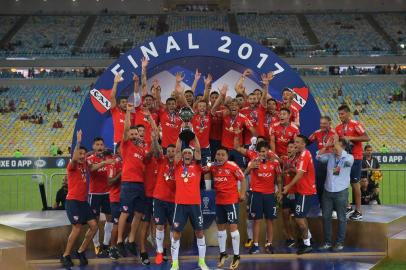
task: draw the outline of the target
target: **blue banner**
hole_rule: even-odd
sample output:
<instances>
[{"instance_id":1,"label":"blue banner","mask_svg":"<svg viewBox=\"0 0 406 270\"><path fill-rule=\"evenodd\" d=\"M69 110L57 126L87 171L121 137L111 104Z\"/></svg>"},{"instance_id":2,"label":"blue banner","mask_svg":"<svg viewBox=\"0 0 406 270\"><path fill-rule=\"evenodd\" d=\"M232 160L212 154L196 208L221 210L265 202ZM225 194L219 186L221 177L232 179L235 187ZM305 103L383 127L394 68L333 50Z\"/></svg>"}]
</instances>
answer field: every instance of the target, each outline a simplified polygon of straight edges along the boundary
<instances>
[{"instance_id":1,"label":"blue banner","mask_svg":"<svg viewBox=\"0 0 406 270\"><path fill-rule=\"evenodd\" d=\"M122 73L123 81L119 83L117 96L131 94L133 85L133 74L141 75L141 60L144 56L149 59L148 72L149 88L153 79L158 79L161 85L163 102L173 89L175 72L182 71L185 75L184 85L186 89L191 86L196 67L203 75L212 74L214 79L211 87L215 90L224 83L229 85L229 94L235 95L233 89L236 82L246 68L252 69L253 73L245 82L248 92L261 87L260 74L273 71L274 79L270 82L269 91L272 96L280 100L283 87L290 87L296 94L294 105L300 110L301 132L306 135L310 135L314 130L318 129L320 113L315 101L309 90L296 72L286 63L268 49L251 40L230 33L207 30L189 30L160 36L133 49L124 54L101 75L85 100L76 123L75 130L82 129L84 136L82 144L90 149L94 137L103 136L108 147L112 147L113 141L113 128L110 112L110 94L115 74ZM203 88L202 77L197 87L197 94L202 92ZM75 135L71 143L75 144Z\"/></svg>"}]
</instances>

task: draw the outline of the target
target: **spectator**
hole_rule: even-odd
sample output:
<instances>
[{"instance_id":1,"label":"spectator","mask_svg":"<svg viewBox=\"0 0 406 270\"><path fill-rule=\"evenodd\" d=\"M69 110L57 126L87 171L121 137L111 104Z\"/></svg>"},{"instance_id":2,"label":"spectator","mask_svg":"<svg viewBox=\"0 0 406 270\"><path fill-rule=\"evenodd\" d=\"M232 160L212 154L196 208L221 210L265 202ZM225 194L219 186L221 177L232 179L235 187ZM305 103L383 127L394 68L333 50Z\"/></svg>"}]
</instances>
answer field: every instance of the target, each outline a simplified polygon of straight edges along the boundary
<instances>
[{"instance_id":1,"label":"spectator","mask_svg":"<svg viewBox=\"0 0 406 270\"><path fill-rule=\"evenodd\" d=\"M362 163L362 167L361 178L366 178L368 181L368 190L371 190L376 196L376 200L378 204L380 204L379 193L379 174L381 178L380 165L376 158L372 156L373 148L369 145L365 145L364 150L365 154ZM375 172L379 173L377 175Z\"/></svg>"},{"instance_id":2,"label":"spectator","mask_svg":"<svg viewBox=\"0 0 406 270\"><path fill-rule=\"evenodd\" d=\"M67 149L68 155L71 155L71 146L68 146Z\"/></svg>"},{"instance_id":3,"label":"spectator","mask_svg":"<svg viewBox=\"0 0 406 270\"><path fill-rule=\"evenodd\" d=\"M57 113L60 113L61 112L61 108L59 103L57 103L56 108Z\"/></svg>"},{"instance_id":4,"label":"spectator","mask_svg":"<svg viewBox=\"0 0 406 270\"><path fill-rule=\"evenodd\" d=\"M379 197L378 199L378 197L374 192L370 186L367 178L361 178L360 182L361 188L361 204L363 205L367 205L374 204L374 205L378 204Z\"/></svg>"},{"instance_id":5,"label":"spectator","mask_svg":"<svg viewBox=\"0 0 406 270\"><path fill-rule=\"evenodd\" d=\"M57 191L56 196L56 200L53 206L52 205L52 209L57 210L65 210L65 202L68 190L68 182L66 174L63 178L62 183L62 187Z\"/></svg>"},{"instance_id":6,"label":"spectator","mask_svg":"<svg viewBox=\"0 0 406 270\"><path fill-rule=\"evenodd\" d=\"M54 141L51 145L49 150L51 155L53 156L57 156L58 154L58 148L55 144Z\"/></svg>"},{"instance_id":7,"label":"spectator","mask_svg":"<svg viewBox=\"0 0 406 270\"><path fill-rule=\"evenodd\" d=\"M13 154L15 158L22 158L23 157L23 153L18 149L13 153L15 154Z\"/></svg>"},{"instance_id":8,"label":"spectator","mask_svg":"<svg viewBox=\"0 0 406 270\"><path fill-rule=\"evenodd\" d=\"M348 194L348 188L350 184L350 178L351 168L354 162L354 157L343 150L348 148L348 143L344 138L339 139L337 133L334 137L334 153L325 153L326 147L317 152L317 158L320 162L327 163L327 175L322 198L322 212L324 236L324 244L319 250L324 250L343 251L344 246L347 219L346 218L346 210ZM333 249L332 242L332 213L335 208L338 220L338 233L336 243Z\"/></svg>"},{"instance_id":9,"label":"spectator","mask_svg":"<svg viewBox=\"0 0 406 270\"><path fill-rule=\"evenodd\" d=\"M46 107L47 109L48 114L51 110L51 101L48 100Z\"/></svg>"},{"instance_id":10,"label":"spectator","mask_svg":"<svg viewBox=\"0 0 406 270\"><path fill-rule=\"evenodd\" d=\"M379 151L381 152L379 153L386 153L384 154L389 153L389 151L388 146L387 148L385 144L383 144Z\"/></svg>"},{"instance_id":11,"label":"spectator","mask_svg":"<svg viewBox=\"0 0 406 270\"><path fill-rule=\"evenodd\" d=\"M388 104L392 104L393 100L393 95L391 94L390 93L387 97L387 102Z\"/></svg>"}]
</instances>

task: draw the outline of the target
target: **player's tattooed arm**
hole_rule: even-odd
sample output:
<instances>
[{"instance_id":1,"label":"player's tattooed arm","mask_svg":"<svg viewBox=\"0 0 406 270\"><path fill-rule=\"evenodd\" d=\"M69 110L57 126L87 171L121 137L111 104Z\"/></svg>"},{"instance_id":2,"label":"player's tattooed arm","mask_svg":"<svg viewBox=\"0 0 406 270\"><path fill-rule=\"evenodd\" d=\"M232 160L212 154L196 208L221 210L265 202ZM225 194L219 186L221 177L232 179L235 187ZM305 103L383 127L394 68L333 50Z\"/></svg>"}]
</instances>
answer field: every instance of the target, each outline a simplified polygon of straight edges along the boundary
<instances>
[{"instance_id":1,"label":"player's tattooed arm","mask_svg":"<svg viewBox=\"0 0 406 270\"><path fill-rule=\"evenodd\" d=\"M72 165L75 167L79 159L80 153L80 147L82 139L82 130L78 130L76 134L76 143L72 157Z\"/></svg>"},{"instance_id":2,"label":"player's tattooed arm","mask_svg":"<svg viewBox=\"0 0 406 270\"><path fill-rule=\"evenodd\" d=\"M194 79L193 83L191 87L191 90L194 94L196 89L197 85L197 84L201 77L201 73L197 70L199 69L196 69L194 77Z\"/></svg>"},{"instance_id":3,"label":"player's tattooed arm","mask_svg":"<svg viewBox=\"0 0 406 270\"><path fill-rule=\"evenodd\" d=\"M182 156L181 151L181 147L182 143L180 139L178 138L176 142L175 151L175 164L176 164L181 160Z\"/></svg>"},{"instance_id":4,"label":"player's tattooed arm","mask_svg":"<svg viewBox=\"0 0 406 270\"><path fill-rule=\"evenodd\" d=\"M263 85L262 92L261 100L260 101L261 105L265 108L267 107L267 101L269 89L269 84L272 79L273 79L273 75L272 71L271 71L266 74L262 74L261 77Z\"/></svg>"},{"instance_id":5,"label":"player's tattooed arm","mask_svg":"<svg viewBox=\"0 0 406 270\"><path fill-rule=\"evenodd\" d=\"M131 112L134 108L133 104L129 103L127 105L126 115L125 113L124 127L123 136L123 141L127 141L128 139L128 132L130 128L131 124Z\"/></svg>"},{"instance_id":6,"label":"player's tattooed arm","mask_svg":"<svg viewBox=\"0 0 406 270\"><path fill-rule=\"evenodd\" d=\"M141 84L142 96L144 96L148 94L147 87L147 67L149 63L149 60L144 57L143 57L141 61L142 68L141 79Z\"/></svg>"},{"instance_id":7,"label":"player's tattooed arm","mask_svg":"<svg viewBox=\"0 0 406 270\"><path fill-rule=\"evenodd\" d=\"M224 101L225 100L228 89L228 87L227 85L223 85L222 89L219 91L220 95L219 96L216 100L213 106L212 107L211 111L212 115L215 115L217 110Z\"/></svg>"},{"instance_id":8,"label":"player's tattooed arm","mask_svg":"<svg viewBox=\"0 0 406 270\"><path fill-rule=\"evenodd\" d=\"M201 160L201 149L199 141L197 137L198 136L195 136L194 141L194 147L195 149L194 154L195 160Z\"/></svg>"},{"instance_id":9,"label":"player's tattooed arm","mask_svg":"<svg viewBox=\"0 0 406 270\"><path fill-rule=\"evenodd\" d=\"M239 135L242 131L242 130L237 128L237 129L234 130L234 146L234 150L235 150L244 156L246 156L247 150L243 147L242 147L239 139Z\"/></svg>"},{"instance_id":10,"label":"player's tattooed arm","mask_svg":"<svg viewBox=\"0 0 406 270\"><path fill-rule=\"evenodd\" d=\"M207 77L204 78L204 84L205 86L203 96L203 102L204 100L207 104L209 101L210 91L210 87L212 80L212 75L210 74L208 74Z\"/></svg>"},{"instance_id":11,"label":"player's tattooed arm","mask_svg":"<svg viewBox=\"0 0 406 270\"><path fill-rule=\"evenodd\" d=\"M117 73L114 78L112 90L110 95L110 99L111 105L110 109L115 108L117 104L116 97L118 83L122 81L122 77L120 73Z\"/></svg>"}]
</instances>

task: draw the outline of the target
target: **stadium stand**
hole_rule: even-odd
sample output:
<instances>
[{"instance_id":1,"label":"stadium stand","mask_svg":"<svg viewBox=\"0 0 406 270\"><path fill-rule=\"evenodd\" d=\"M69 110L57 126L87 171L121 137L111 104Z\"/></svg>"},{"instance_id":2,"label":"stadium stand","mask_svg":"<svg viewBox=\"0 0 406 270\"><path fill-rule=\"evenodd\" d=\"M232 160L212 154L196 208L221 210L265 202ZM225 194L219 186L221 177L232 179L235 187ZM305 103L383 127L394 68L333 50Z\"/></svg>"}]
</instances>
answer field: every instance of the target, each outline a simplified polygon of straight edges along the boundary
<instances>
[{"instance_id":1,"label":"stadium stand","mask_svg":"<svg viewBox=\"0 0 406 270\"><path fill-rule=\"evenodd\" d=\"M305 16L313 30L320 41L320 45L328 51L333 54L345 55L350 53L355 55L372 54L382 54L388 51L390 47L365 19L362 14L310 14Z\"/></svg>"},{"instance_id":2,"label":"stadium stand","mask_svg":"<svg viewBox=\"0 0 406 270\"><path fill-rule=\"evenodd\" d=\"M354 117L362 122L367 128L368 133L371 138L371 144L375 149L379 149L383 144L390 145L390 151L405 151L404 139L406 136L405 121L404 117L406 110L406 102L396 102L388 103L388 96L393 95L393 92L401 87L398 83L391 81L379 82L366 82L346 83L341 86L343 97L337 96L337 92L340 87L336 82L309 82L308 84L316 100L322 115L328 115L333 118L333 123L339 123L337 108L344 102L349 105L352 111L358 110L359 115Z\"/></svg>"},{"instance_id":3,"label":"stadium stand","mask_svg":"<svg viewBox=\"0 0 406 270\"><path fill-rule=\"evenodd\" d=\"M25 156L40 156L49 155L49 146L54 141L66 154L66 149L71 143L71 135L73 131L75 123L74 115L79 112L85 97L88 91L88 86L84 85L80 86L83 91L75 92L71 90L77 86L65 87L44 85L42 86L10 86L8 91L0 92L0 107L4 108L4 104L14 100L16 109L15 112L2 113L2 123L0 130L2 137L0 148L0 156L11 156L16 149L20 149ZM24 114L30 117L33 115L43 115L44 120L43 124L35 124L28 120L24 121L20 118ZM53 124L59 120L63 123L63 128L53 128ZM50 100L52 104L50 113L47 113L47 103ZM59 114L56 110L56 103L60 103L61 111Z\"/></svg>"},{"instance_id":4,"label":"stadium stand","mask_svg":"<svg viewBox=\"0 0 406 270\"><path fill-rule=\"evenodd\" d=\"M168 31L173 32L185 30L190 29L206 29L222 31L229 31L228 19L226 15L218 14L212 15L206 14L208 15L172 15L168 16L166 22L168 26Z\"/></svg>"},{"instance_id":5,"label":"stadium stand","mask_svg":"<svg viewBox=\"0 0 406 270\"><path fill-rule=\"evenodd\" d=\"M8 32L17 21L19 17L17 16L0 16L0 26L1 24L0 31L0 39Z\"/></svg>"},{"instance_id":6,"label":"stadium stand","mask_svg":"<svg viewBox=\"0 0 406 270\"><path fill-rule=\"evenodd\" d=\"M404 13L383 13L381 14L376 14L374 17L378 22L393 39L397 42L406 42L406 14Z\"/></svg>"},{"instance_id":7,"label":"stadium stand","mask_svg":"<svg viewBox=\"0 0 406 270\"><path fill-rule=\"evenodd\" d=\"M65 57L70 56L71 49L78 35L80 30L84 23L86 17L82 16L31 16L24 25L11 40L11 49L10 53L14 56L29 56L33 55L40 56Z\"/></svg>"},{"instance_id":8,"label":"stadium stand","mask_svg":"<svg viewBox=\"0 0 406 270\"><path fill-rule=\"evenodd\" d=\"M139 43L150 39L155 36L155 28L159 17L154 15L148 16L138 15L136 16L99 16L82 49L82 53L89 55L96 56L101 53L105 55L109 52L106 50L108 43L115 44L121 44L128 42L129 48Z\"/></svg>"},{"instance_id":9,"label":"stadium stand","mask_svg":"<svg viewBox=\"0 0 406 270\"><path fill-rule=\"evenodd\" d=\"M304 31L300 25L296 15L267 15L245 14L239 14L237 17L238 26L240 34L244 36L260 42L264 38L270 37L286 39L290 42L291 46L296 50L310 46L308 38L304 35Z\"/></svg>"}]
</instances>

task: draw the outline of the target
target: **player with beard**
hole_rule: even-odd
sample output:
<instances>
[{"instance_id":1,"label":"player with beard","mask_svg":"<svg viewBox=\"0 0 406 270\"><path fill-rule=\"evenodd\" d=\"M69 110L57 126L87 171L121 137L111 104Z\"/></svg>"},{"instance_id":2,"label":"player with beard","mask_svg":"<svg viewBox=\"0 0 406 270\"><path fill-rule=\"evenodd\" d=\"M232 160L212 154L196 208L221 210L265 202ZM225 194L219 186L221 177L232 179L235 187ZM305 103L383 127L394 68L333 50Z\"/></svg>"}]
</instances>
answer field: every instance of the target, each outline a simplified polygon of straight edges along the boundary
<instances>
[{"instance_id":1,"label":"player with beard","mask_svg":"<svg viewBox=\"0 0 406 270\"><path fill-rule=\"evenodd\" d=\"M92 210L96 217L97 221L99 221L100 213L106 214L106 222L104 228L104 236L103 245L100 245L99 238L99 231L93 239L95 250L95 254L100 257L106 257L108 254L108 246L110 242L111 231L113 226L111 222L111 213L109 197L109 191L107 169L107 165L114 164L114 159L111 158L110 154L105 152L106 151L104 141L100 136L93 139L93 152L88 155L86 159L87 165L89 172L89 203Z\"/></svg>"},{"instance_id":2,"label":"player with beard","mask_svg":"<svg viewBox=\"0 0 406 270\"><path fill-rule=\"evenodd\" d=\"M228 108L217 112L217 109L226 97L226 95L228 88L225 84L220 91L220 96L212 108L212 114L223 118L223 123L222 138L221 142L222 146L229 150L229 157L230 161L234 161L241 168L245 167L243 156L238 152L234 148L234 137L237 136L239 137L239 142L242 142L242 132L236 134L234 130L241 130L245 129L250 131L255 138L257 135L256 131L249 120L244 115L240 113L237 101L235 99L231 100L225 107Z\"/></svg>"},{"instance_id":3,"label":"player with beard","mask_svg":"<svg viewBox=\"0 0 406 270\"><path fill-rule=\"evenodd\" d=\"M276 153L280 157L287 156L287 145L289 141L294 139L299 133L298 127L294 124L290 122L290 109L282 108L279 115L280 121L272 125L269 131L270 135L270 142L272 151Z\"/></svg>"},{"instance_id":4,"label":"player with beard","mask_svg":"<svg viewBox=\"0 0 406 270\"><path fill-rule=\"evenodd\" d=\"M124 122L127 104L127 97L122 96L116 99L117 88L118 84L122 81L122 77L119 72L114 78L112 90L110 96L110 100L111 104L110 111L112 116L113 124L114 136L114 140L113 138L115 144L120 141L121 141L123 136ZM134 82L134 95L133 97L135 106L139 105L141 101L141 98L138 93L139 91L139 77L135 74L133 78Z\"/></svg>"},{"instance_id":5,"label":"player with beard","mask_svg":"<svg viewBox=\"0 0 406 270\"><path fill-rule=\"evenodd\" d=\"M175 145L169 145L165 156L161 154L158 160L158 170L156 183L153 194L153 216L156 226L156 232L155 236L156 240L157 252L155 259L156 264L161 264L162 262L167 260L166 248L164 248L164 230L167 225L172 226L175 204L175 192L176 188L175 181L175 164L174 160L175 156Z\"/></svg>"},{"instance_id":6,"label":"player with beard","mask_svg":"<svg viewBox=\"0 0 406 270\"><path fill-rule=\"evenodd\" d=\"M242 154L247 157L250 161L247 169L250 173L250 191L249 205L250 205L249 213L254 221L253 234L253 244L248 252L251 254L259 253L259 238L261 219L266 218L267 238L267 243L265 244L265 248L268 253L274 253L274 249L272 245L273 235L273 221L277 216L277 201L282 200L282 189L281 170L279 162L276 158L275 154L271 151L269 145L266 141L262 141L256 145L256 150L247 150L241 146L236 136L234 140L235 149ZM278 191L275 195L275 183L277 183Z\"/></svg>"},{"instance_id":7,"label":"player with beard","mask_svg":"<svg viewBox=\"0 0 406 270\"><path fill-rule=\"evenodd\" d=\"M197 102L197 113L193 117L191 121L192 127L199 142L201 148L202 160L202 166L205 166L211 158L210 146L209 139L211 124L211 115L207 109L207 104L204 100Z\"/></svg>"},{"instance_id":8,"label":"player with beard","mask_svg":"<svg viewBox=\"0 0 406 270\"><path fill-rule=\"evenodd\" d=\"M295 94L291 88L284 88L282 91L282 101L279 105L279 110L282 108L287 108L291 112L289 121L293 123L298 127L300 126L300 115L299 110L292 104L295 96Z\"/></svg>"},{"instance_id":9,"label":"player with beard","mask_svg":"<svg viewBox=\"0 0 406 270\"><path fill-rule=\"evenodd\" d=\"M218 239L220 251L219 260L217 267L223 267L228 257L226 251L227 233L226 229L228 224L232 240L232 244L234 255L231 263L229 269L237 269L239 265L240 259L239 247L240 245L240 234L238 230L239 216L239 202L245 200L246 184L243 173L239 167L234 162L228 161L228 150L225 148L219 148L216 153L216 159L214 165L209 167L209 173L205 174L205 179L213 179L214 183L214 189L216 193L216 221L218 229ZM241 181L241 188L238 192L238 182Z\"/></svg>"},{"instance_id":10,"label":"player with beard","mask_svg":"<svg viewBox=\"0 0 406 270\"><path fill-rule=\"evenodd\" d=\"M114 163L107 166L108 182L110 187L109 194L111 213L112 218L113 226L111 233L111 242L110 240L111 245L109 251L109 255L111 259L116 260L119 258L118 251L116 247L117 242L118 226L118 222L120 215L120 192L121 184L122 164L122 160L120 148L120 141L116 146L116 153L113 157Z\"/></svg>"},{"instance_id":11,"label":"player with beard","mask_svg":"<svg viewBox=\"0 0 406 270\"><path fill-rule=\"evenodd\" d=\"M283 196L282 205L282 213L285 231L287 239L286 240L286 246L290 247L294 246L295 242L295 227L291 220L291 214L295 214L295 209L296 203L295 198L296 188L297 187L293 186L289 189L288 193ZM289 141L287 151L288 155L282 158L283 185L288 185L292 180L296 173L296 169L297 157L294 141Z\"/></svg>"},{"instance_id":12,"label":"player with beard","mask_svg":"<svg viewBox=\"0 0 406 270\"><path fill-rule=\"evenodd\" d=\"M209 270L205 262L206 245L203 230L203 217L201 209L200 184L202 171L201 162L201 156L200 145L196 136L193 141L195 147L194 154L192 148L186 148L181 151L181 140L178 138L175 151L175 180L176 184L175 201L175 209L173 223L173 233L171 250L172 252L172 265L171 270L179 270L179 265L178 257L179 251L181 234L188 219L189 219L195 232L199 256L198 267L203 270Z\"/></svg>"},{"instance_id":13,"label":"player with beard","mask_svg":"<svg viewBox=\"0 0 406 270\"><path fill-rule=\"evenodd\" d=\"M362 220L361 205L361 193L360 184L362 164L363 155L362 142L366 142L371 141L365 129L361 123L352 119L349 107L347 105L343 105L338 108L339 117L341 122L335 129L336 132L340 138L343 138L348 141L350 146L347 152L353 155L354 159L353 165L351 169L351 175L350 175L354 201L355 201L355 210L353 210L351 206L348 206L346 216L353 220Z\"/></svg>"},{"instance_id":14,"label":"player with beard","mask_svg":"<svg viewBox=\"0 0 406 270\"><path fill-rule=\"evenodd\" d=\"M211 159L214 160L215 158L215 154L220 147L221 147L222 129L222 117L217 115L211 115L212 118L210 130L210 134L209 138L211 154ZM215 91L214 91L210 93L209 102L210 100L210 111L213 106L215 102L219 97L219 93ZM219 105L222 106L222 104Z\"/></svg>"},{"instance_id":15,"label":"player with beard","mask_svg":"<svg viewBox=\"0 0 406 270\"><path fill-rule=\"evenodd\" d=\"M80 234L81 230L83 224L88 224L89 228L81 245L76 253L80 260L80 265L83 266L88 264L85 252L93 237L97 230L97 222L95 216L91 210L90 206L87 201L86 164L85 160L86 148L80 146L82 139L82 131L78 130L76 137L76 145L73 153L72 158L67 167L68 183L68 192L65 205L68 218L72 225L72 229L67 242L65 250L60 260L63 266L68 268L74 266L70 255L71 255L72 250L75 243Z\"/></svg>"},{"instance_id":16,"label":"player with beard","mask_svg":"<svg viewBox=\"0 0 406 270\"><path fill-rule=\"evenodd\" d=\"M121 256L126 256L125 246L124 248L123 238L127 220L130 213L135 213L131 224L131 230L129 236L128 249L132 254L137 255L135 240L137 230L141 220L145 212L145 200L144 179L145 163L148 157L152 155L152 151L147 151L143 142L139 137L137 128L130 125L130 112L134 109L133 104L127 104L127 108L124 126L123 140L121 144L121 152L123 160L123 167L121 181L121 192L120 196L121 212L119 220L118 229L117 248Z\"/></svg>"},{"instance_id":17,"label":"player with beard","mask_svg":"<svg viewBox=\"0 0 406 270\"><path fill-rule=\"evenodd\" d=\"M314 206L316 199L315 173L312 155L305 147L310 143L307 137L301 134L296 136L294 141L298 157L296 165L296 174L290 183L284 186L283 190L283 194L288 194L290 189L296 185L296 190L295 199L296 203L295 210L295 220L300 232L301 238L303 239L303 243L298 247L297 254L312 253L311 240L311 235L308 227L307 216L310 210Z\"/></svg>"},{"instance_id":18,"label":"player with beard","mask_svg":"<svg viewBox=\"0 0 406 270\"><path fill-rule=\"evenodd\" d=\"M320 128L312 134L310 135L309 139L311 143L316 142L318 150L324 149L324 153L333 153L334 137L335 132L331 129L331 118L328 116L322 116L320 119ZM327 176L327 164L317 161L316 164L316 185L318 197L320 205L322 201L322 196L324 188L324 184Z\"/></svg>"}]
</instances>

